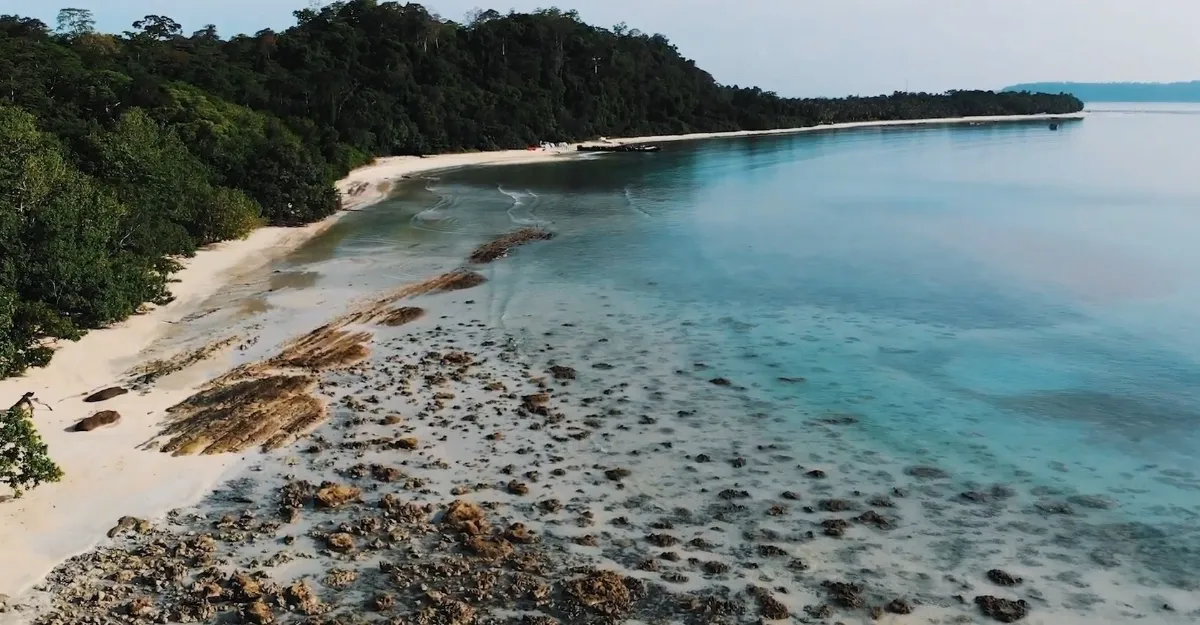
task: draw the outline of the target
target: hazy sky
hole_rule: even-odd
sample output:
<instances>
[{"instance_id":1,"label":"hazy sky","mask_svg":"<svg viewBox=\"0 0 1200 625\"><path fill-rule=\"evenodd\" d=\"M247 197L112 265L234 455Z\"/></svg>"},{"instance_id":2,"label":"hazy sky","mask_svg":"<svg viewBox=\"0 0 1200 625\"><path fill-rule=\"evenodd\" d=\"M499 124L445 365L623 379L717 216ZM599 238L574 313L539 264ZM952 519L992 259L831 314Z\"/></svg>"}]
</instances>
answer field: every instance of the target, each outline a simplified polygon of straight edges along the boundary
<instances>
[{"instance_id":1,"label":"hazy sky","mask_svg":"<svg viewBox=\"0 0 1200 625\"><path fill-rule=\"evenodd\" d=\"M526 10L546 5L577 9L586 21L607 27L623 21L647 33L665 33L681 51L726 84L757 85L787 96L872 94L902 89L940 91L953 88L999 88L1011 83L1044 80L1139 80L1162 81L1200 79L1200 0L824 0L430 0L422 4L444 17L459 20L473 7ZM225 36L269 27L280 29L293 23L291 11L308 5L309 0L58 0L65 5L93 9L101 30L120 31L145 14L164 14L182 23L188 33L214 22ZM58 3L53 0L0 0L0 12L36 17L53 25Z\"/></svg>"}]
</instances>

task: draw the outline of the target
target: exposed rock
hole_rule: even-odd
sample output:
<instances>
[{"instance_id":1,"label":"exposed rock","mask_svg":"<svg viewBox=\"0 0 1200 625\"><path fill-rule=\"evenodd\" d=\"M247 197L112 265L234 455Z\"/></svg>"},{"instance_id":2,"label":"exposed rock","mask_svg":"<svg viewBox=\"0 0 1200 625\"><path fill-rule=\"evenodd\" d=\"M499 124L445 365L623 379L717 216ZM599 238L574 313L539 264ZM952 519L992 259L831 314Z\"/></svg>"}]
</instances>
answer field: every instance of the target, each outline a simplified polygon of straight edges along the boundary
<instances>
[{"instance_id":1,"label":"exposed rock","mask_svg":"<svg viewBox=\"0 0 1200 625\"><path fill-rule=\"evenodd\" d=\"M376 610L382 612L390 610L395 606L396 602L395 596L390 593L385 592L375 597L373 601L373 604Z\"/></svg>"},{"instance_id":2,"label":"exposed rock","mask_svg":"<svg viewBox=\"0 0 1200 625\"><path fill-rule=\"evenodd\" d=\"M325 607L305 581L297 581L285 589L284 593L284 597L291 606L293 610L305 615L316 615L325 611Z\"/></svg>"},{"instance_id":3,"label":"exposed rock","mask_svg":"<svg viewBox=\"0 0 1200 625\"><path fill-rule=\"evenodd\" d=\"M886 611L890 613L903 615L910 614L913 610L912 606L905 600L898 598L888 603L885 607Z\"/></svg>"},{"instance_id":4,"label":"exposed rock","mask_svg":"<svg viewBox=\"0 0 1200 625\"><path fill-rule=\"evenodd\" d=\"M512 494L517 495L524 495L528 494L530 490L527 484L515 480L511 480L507 485L507 491Z\"/></svg>"},{"instance_id":5,"label":"exposed rock","mask_svg":"<svg viewBox=\"0 0 1200 625\"><path fill-rule=\"evenodd\" d=\"M725 378L717 377L708 381L713 385L727 387L732 385L731 381Z\"/></svg>"},{"instance_id":6,"label":"exposed rock","mask_svg":"<svg viewBox=\"0 0 1200 625\"><path fill-rule=\"evenodd\" d=\"M270 606L261 600L257 600L249 605L244 609L242 614L243 622L258 625L266 625L274 622L275 618Z\"/></svg>"},{"instance_id":7,"label":"exposed rock","mask_svg":"<svg viewBox=\"0 0 1200 625\"><path fill-rule=\"evenodd\" d=\"M343 569L331 569L322 581L325 586L336 589L343 589L347 588L358 579L358 574L356 571Z\"/></svg>"},{"instance_id":8,"label":"exposed rock","mask_svg":"<svg viewBox=\"0 0 1200 625\"><path fill-rule=\"evenodd\" d=\"M607 616L617 616L628 612L636 595L630 589L640 589L640 582L634 579L625 577L613 571L602 571L596 570L582 577L567 581L564 585L565 593L577 602L598 613Z\"/></svg>"},{"instance_id":9,"label":"exposed rock","mask_svg":"<svg viewBox=\"0 0 1200 625\"><path fill-rule=\"evenodd\" d=\"M356 545L354 537L350 534L342 532L329 535L325 540L330 549L343 553L353 551Z\"/></svg>"},{"instance_id":10,"label":"exposed rock","mask_svg":"<svg viewBox=\"0 0 1200 625\"><path fill-rule=\"evenodd\" d=\"M417 450L419 445L418 439L414 436L403 436L395 440L395 446L397 449L408 450Z\"/></svg>"},{"instance_id":11,"label":"exposed rock","mask_svg":"<svg viewBox=\"0 0 1200 625\"><path fill-rule=\"evenodd\" d=\"M511 544L501 537L486 537L478 535L468 537L465 543L466 547L476 555L487 560L493 561L502 559L512 554L514 550Z\"/></svg>"},{"instance_id":12,"label":"exposed rock","mask_svg":"<svg viewBox=\"0 0 1200 625\"><path fill-rule=\"evenodd\" d=\"M590 547L595 547L599 545L597 537L591 534L580 536L573 538L573 542L578 545Z\"/></svg>"},{"instance_id":13,"label":"exposed rock","mask_svg":"<svg viewBox=\"0 0 1200 625\"><path fill-rule=\"evenodd\" d=\"M702 567L705 573L714 575L721 574L728 572L730 568L729 565L723 562L714 560L705 562Z\"/></svg>"},{"instance_id":14,"label":"exposed rock","mask_svg":"<svg viewBox=\"0 0 1200 625\"><path fill-rule=\"evenodd\" d=\"M331 509L340 507L350 502L357 501L361 496L361 490L355 487L338 484L330 482L325 482L317 492L315 496L318 507L327 508Z\"/></svg>"},{"instance_id":15,"label":"exposed rock","mask_svg":"<svg viewBox=\"0 0 1200 625\"><path fill-rule=\"evenodd\" d=\"M1024 599L1012 600L985 595L975 597L974 601L980 608L983 614L1003 623L1011 623L1022 619L1028 614L1029 605Z\"/></svg>"},{"instance_id":16,"label":"exposed rock","mask_svg":"<svg viewBox=\"0 0 1200 625\"><path fill-rule=\"evenodd\" d=\"M818 469L814 469L805 473L806 476L811 478L818 479L822 479L826 477L826 472L822 470Z\"/></svg>"},{"instance_id":17,"label":"exposed rock","mask_svg":"<svg viewBox=\"0 0 1200 625\"><path fill-rule=\"evenodd\" d=\"M1024 579L1011 575L1004 571L999 569L992 569L986 572L987 579L997 585L1006 587L1013 586L1020 584Z\"/></svg>"},{"instance_id":18,"label":"exposed rock","mask_svg":"<svg viewBox=\"0 0 1200 625\"><path fill-rule=\"evenodd\" d=\"M113 538L122 532L128 530L135 530L141 533L149 532L150 527L147 521L131 516L123 516L117 521L119 522L106 533L109 538Z\"/></svg>"},{"instance_id":19,"label":"exposed rock","mask_svg":"<svg viewBox=\"0 0 1200 625\"><path fill-rule=\"evenodd\" d=\"M522 544L528 544L536 541L536 536L523 524L518 522L510 525L503 535L511 542Z\"/></svg>"},{"instance_id":20,"label":"exposed rock","mask_svg":"<svg viewBox=\"0 0 1200 625\"><path fill-rule=\"evenodd\" d=\"M470 536L487 535L490 531L490 527L482 508L477 504L461 500L456 500L450 504L442 518L442 523L448 525L455 530Z\"/></svg>"},{"instance_id":21,"label":"exposed rock","mask_svg":"<svg viewBox=\"0 0 1200 625\"><path fill-rule=\"evenodd\" d=\"M118 386L114 386L100 390L87 396L83 401L89 403L94 403L104 401L130 392L126 389Z\"/></svg>"},{"instance_id":22,"label":"exposed rock","mask_svg":"<svg viewBox=\"0 0 1200 625\"><path fill-rule=\"evenodd\" d=\"M229 578L229 586L236 600L241 601L251 601L256 600L262 597L263 593L261 585L257 580L248 574L243 572L236 572Z\"/></svg>"},{"instance_id":23,"label":"exposed rock","mask_svg":"<svg viewBox=\"0 0 1200 625\"><path fill-rule=\"evenodd\" d=\"M789 618L790 613L787 607L777 599L766 589L750 585L749 590L754 595L758 602L763 618L767 620L780 620Z\"/></svg>"},{"instance_id":24,"label":"exposed rock","mask_svg":"<svg viewBox=\"0 0 1200 625\"><path fill-rule=\"evenodd\" d=\"M101 427L118 423L121 418L120 413L109 410L98 412L77 422L72 428L73 431L80 432L86 432L94 430Z\"/></svg>"}]
</instances>

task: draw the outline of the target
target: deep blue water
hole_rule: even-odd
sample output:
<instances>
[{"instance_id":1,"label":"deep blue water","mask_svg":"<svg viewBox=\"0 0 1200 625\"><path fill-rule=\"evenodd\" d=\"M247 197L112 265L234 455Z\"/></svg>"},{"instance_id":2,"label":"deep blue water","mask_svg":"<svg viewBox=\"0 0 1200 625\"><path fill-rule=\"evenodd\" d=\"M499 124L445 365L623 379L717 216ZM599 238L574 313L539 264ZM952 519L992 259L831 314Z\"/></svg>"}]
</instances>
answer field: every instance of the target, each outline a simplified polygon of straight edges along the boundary
<instances>
[{"instance_id":1,"label":"deep blue water","mask_svg":"<svg viewBox=\"0 0 1200 625\"><path fill-rule=\"evenodd\" d=\"M701 363L747 388L772 418L769 426L804 439L806 419L825 413L854 413L861 423L842 435L854 449L885 453L898 464L936 463L963 481L1015 483L1035 492L1102 495L1117 504L1102 514L1107 528L1126 522L1171 529L1174 562L1149 565L1169 578L1200 562L1200 301L1200 182L1193 155L1200 143L1200 107L1175 107L1169 111L1099 112L1052 133L1044 124L883 129L672 144L654 155L611 155L556 163L463 170L408 184L395 199L345 221L332 244L336 259L369 263L376 282L411 278L455 262L480 241L525 224L544 225L558 235L483 269L492 280L480 294L490 322L536 343L584 353L600 336L626 340L631 358L657 356L647 367L686 369ZM1139 554L1149 559L1167 558L1157 546ZM568 323L571 331L545 334Z\"/></svg>"}]
</instances>

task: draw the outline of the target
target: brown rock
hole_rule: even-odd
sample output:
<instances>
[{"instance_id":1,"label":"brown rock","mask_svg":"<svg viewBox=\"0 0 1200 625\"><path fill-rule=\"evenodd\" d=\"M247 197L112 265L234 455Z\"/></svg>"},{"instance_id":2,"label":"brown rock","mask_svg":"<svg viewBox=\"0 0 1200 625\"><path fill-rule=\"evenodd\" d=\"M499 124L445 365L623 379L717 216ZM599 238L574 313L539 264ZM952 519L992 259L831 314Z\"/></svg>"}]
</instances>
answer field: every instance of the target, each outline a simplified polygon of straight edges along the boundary
<instances>
[{"instance_id":1,"label":"brown rock","mask_svg":"<svg viewBox=\"0 0 1200 625\"><path fill-rule=\"evenodd\" d=\"M361 490L355 487L326 482L317 492L315 496L318 507L327 508L337 508L350 502L357 501L361 496Z\"/></svg>"},{"instance_id":2,"label":"brown rock","mask_svg":"<svg viewBox=\"0 0 1200 625\"><path fill-rule=\"evenodd\" d=\"M343 589L347 588L358 579L358 573L352 570L338 569L331 569L322 581L325 586L336 589Z\"/></svg>"},{"instance_id":3,"label":"brown rock","mask_svg":"<svg viewBox=\"0 0 1200 625\"><path fill-rule=\"evenodd\" d=\"M353 551L356 546L355 540L353 536L347 533L341 532L329 535L325 540L330 549L343 553Z\"/></svg>"},{"instance_id":4,"label":"brown rock","mask_svg":"<svg viewBox=\"0 0 1200 625\"><path fill-rule=\"evenodd\" d=\"M121 418L119 412L108 410L96 413L77 422L72 428L73 431L80 432L88 432L104 426L118 424Z\"/></svg>"},{"instance_id":5,"label":"brown rock","mask_svg":"<svg viewBox=\"0 0 1200 625\"><path fill-rule=\"evenodd\" d=\"M567 595L580 604L600 614L607 616L617 616L629 612L634 596L629 587L637 584L636 580L629 579L613 571L602 571L596 570L582 577L567 581L564 586Z\"/></svg>"},{"instance_id":6,"label":"brown rock","mask_svg":"<svg viewBox=\"0 0 1200 625\"><path fill-rule=\"evenodd\" d=\"M471 536L485 535L489 533L490 526L481 507L477 504L461 500L454 500L447 509L442 519L442 523L448 525L455 530Z\"/></svg>"},{"instance_id":7,"label":"brown rock","mask_svg":"<svg viewBox=\"0 0 1200 625\"><path fill-rule=\"evenodd\" d=\"M109 538L113 538L122 532L126 530L136 529L143 521L135 517L129 516L123 516L118 520L117 524L106 533Z\"/></svg>"},{"instance_id":8,"label":"brown rock","mask_svg":"<svg viewBox=\"0 0 1200 625\"><path fill-rule=\"evenodd\" d=\"M381 612L389 610L395 606L396 602L395 596L389 593L383 593L374 598L374 606L376 610Z\"/></svg>"},{"instance_id":9,"label":"brown rock","mask_svg":"<svg viewBox=\"0 0 1200 625\"><path fill-rule=\"evenodd\" d=\"M517 495L523 495L528 494L530 489L527 484L515 480L511 480L507 485L507 491L512 494Z\"/></svg>"},{"instance_id":10,"label":"brown rock","mask_svg":"<svg viewBox=\"0 0 1200 625\"><path fill-rule=\"evenodd\" d=\"M499 537L487 537L476 535L466 539L465 545L471 552L480 557L487 560L493 561L502 559L512 554L514 550L511 544L504 539Z\"/></svg>"},{"instance_id":11,"label":"brown rock","mask_svg":"<svg viewBox=\"0 0 1200 625\"><path fill-rule=\"evenodd\" d=\"M263 594L261 584L254 578L248 574L243 572L236 572L230 578L229 585L238 601L252 601L261 598Z\"/></svg>"},{"instance_id":12,"label":"brown rock","mask_svg":"<svg viewBox=\"0 0 1200 625\"><path fill-rule=\"evenodd\" d=\"M118 386L114 386L100 390L86 397L83 401L89 403L94 403L104 401L128 393L127 389Z\"/></svg>"},{"instance_id":13,"label":"brown rock","mask_svg":"<svg viewBox=\"0 0 1200 625\"><path fill-rule=\"evenodd\" d=\"M414 436L405 436L396 440L395 444L396 448L406 450L416 450L419 445L418 439Z\"/></svg>"},{"instance_id":14,"label":"brown rock","mask_svg":"<svg viewBox=\"0 0 1200 625\"><path fill-rule=\"evenodd\" d=\"M305 581L297 581L284 590L284 597L288 603L292 605L294 610L302 614L311 616L319 614L324 611L324 607L316 595Z\"/></svg>"},{"instance_id":15,"label":"brown rock","mask_svg":"<svg viewBox=\"0 0 1200 625\"><path fill-rule=\"evenodd\" d=\"M511 542L522 544L528 544L536 541L536 536L520 522L511 524L504 534L505 538Z\"/></svg>"},{"instance_id":16,"label":"brown rock","mask_svg":"<svg viewBox=\"0 0 1200 625\"><path fill-rule=\"evenodd\" d=\"M257 600L245 608L242 614L243 622L258 625L266 625L274 622L275 618L270 606L261 600Z\"/></svg>"},{"instance_id":17,"label":"brown rock","mask_svg":"<svg viewBox=\"0 0 1200 625\"><path fill-rule=\"evenodd\" d=\"M749 589L758 601L763 618L767 620L777 620L788 619L790 616L790 612L786 606L776 598L766 589L750 585Z\"/></svg>"}]
</instances>

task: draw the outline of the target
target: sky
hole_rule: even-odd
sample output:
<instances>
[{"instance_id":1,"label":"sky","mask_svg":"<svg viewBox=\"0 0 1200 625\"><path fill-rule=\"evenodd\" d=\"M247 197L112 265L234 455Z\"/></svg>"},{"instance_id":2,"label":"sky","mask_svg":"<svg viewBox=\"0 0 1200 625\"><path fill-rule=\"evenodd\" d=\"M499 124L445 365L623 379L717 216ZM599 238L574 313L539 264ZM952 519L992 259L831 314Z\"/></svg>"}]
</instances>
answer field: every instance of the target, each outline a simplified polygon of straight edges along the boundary
<instances>
[{"instance_id":1,"label":"sky","mask_svg":"<svg viewBox=\"0 0 1200 625\"><path fill-rule=\"evenodd\" d=\"M543 5L578 10L584 21L607 27L623 22L646 33L664 33L681 51L724 84L756 85L786 96L870 95L901 90L941 92L950 89L997 89L1013 83L1040 81L1164 81L1200 79L1200 0L843 0L481 0L429 0L421 4L443 17L460 21L474 7L529 11ZM39 18L53 26L59 4L93 10L100 30L119 33L146 14L166 15L181 23L187 33L213 22L224 36L267 28L282 29L294 23L291 11L308 6L312 0L54 0L0 0L0 12Z\"/></svg>"}]
</instances>

